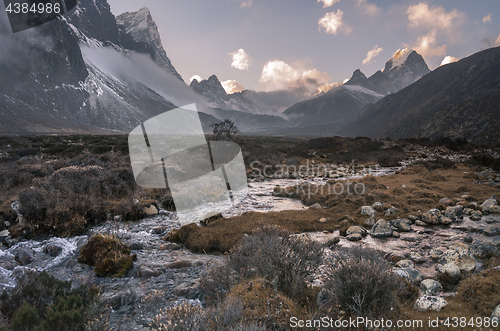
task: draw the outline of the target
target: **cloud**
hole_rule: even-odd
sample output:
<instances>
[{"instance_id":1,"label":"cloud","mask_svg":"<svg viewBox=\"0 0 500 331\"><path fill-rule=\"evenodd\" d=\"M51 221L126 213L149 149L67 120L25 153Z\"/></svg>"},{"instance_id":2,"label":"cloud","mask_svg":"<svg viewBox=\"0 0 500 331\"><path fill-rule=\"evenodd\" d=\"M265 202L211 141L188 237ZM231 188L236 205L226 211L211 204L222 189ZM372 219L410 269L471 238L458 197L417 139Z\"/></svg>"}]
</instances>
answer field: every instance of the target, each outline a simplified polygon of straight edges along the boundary
<instances>
[{"instance_id":1,"label":"cloud","mask_svg":"<svg viewBox=\"0 0 500 331\"><path fill-rule=\"evenodd\" d=\"M198 75L195 75L191 77L190 80L190 84L191 84L193 80L198 80L196 81L200 82L204 79L200 78L202 77Z\"/></svg>"},{"instance_id":2,"label":"cloud","mask_svg":"<svg viewBox=\"0 0 500 331\"><path fill-rule=\"evenodd\" d=\"M318 2L323 2L323 8L325 8L333 6L334 4L339 2L341 0L318 0Z\"/></svg>"},{"instance_id":3,"label":"cloud","mask_svg":"<svg viewBox=\"0 0 500 331\"><path fill-rule=\"evenodd\" d=\"M264 85L267 91L284 89L303 88L310 90L315 90L320 86L327 83L330 78L330 76L315 69L309 70L300 70L292 67L284 61L276 60L278 61L269 61L264 67L259 81Z\"/></svg>"},{"instance_id":4,"label":"cloud","mask_svg":"<svg viewBox=\"0 0 500 331\"><path fill-rule=\"evenodd\" d=\"M240 50L228 54L232 56L233 60L231 64L231 66L239 70L248 70L251 64L249 55L243 50L245 49L238 49Z\"/></svg>"},{"instance_id":5,"label":"cloud","mask_svg":"<svg viewBox=\"0 0 500 331\"><path fill-rule=\"evenodd\" d=\"M343 82L335 82L333 83L327 84L321 85L323 86L318 87L318 93L316 94L319 94L323 92L325 92L325 93L334 88L339 86L343 85Z\"/></svg>"},{"instance_id":6,"label":"cloud","mask_svg":"<svg viewBox=\"0 0 500 331\"><path fill-rule=\"evenodd\" d=\"M357 3L354 5L358 8L360 8L362 13L366 15L374 16L379 14L380 13L380 9L377 5L370 3L366 0L357 0Z\"/></svg>"},{"instance_id":7,"label":"cloud","mask_svg":"<svg viewBox=\"0 0 500 331\"><path fill-rule=\"evenodd\" d=\"M459 61L461 59L451 56L446 56L443 60L440 65L441 66L455 62Z\"/></svg>"},{"instance_id":8,"label":"cloud","mask_svg":"<svg viewBox=\"0 0 500 331\"><path fill-rule=\"evenodd\" d=\"M405 13L407 13L409 22L408 27L413 28L427 28L444 30L451 34L455 32L456 27L462 23L464 16L464 14L455 10L448 12L442 7L431 7L426 3L419 3L418 5L410 6Z\"/></svg>"},{"instance_id":9,"label":"cloud","mask_svg":"<svg viewBox=\"0 0 500 331\"><path fill-rule=\"evenodd\" d=\"M353 30L343 21L343 13L340 9L335 12L326 13L323 18L320 19L318 23L321 31L321 28L325 29L325 33L337 35L339 32L343 32L347 34Z\"/></svg>"},{"instance_id":10,"label":"cloud","mask_svg":"<svg viewBox=\"0 0 500 331\"><path fill-rule=\"evenodd\" d=\"M234 80L228 80L221 82L221 83L227 94L231 94L239 92L241 92L246 89L244 87L244 86L238 82Z\"/></svg>"},{"instance_id":11,"label":"cloud","mask_svg":"<svg viewBox=\"0 0 500 331\"><path fill-rule=\"evenodd\" d=\"M427 34L421 37L419 37L417 42L412 48L425 58L429 59L435 56L442 56L446 54L446 49L447 45L445 44L437 47L437 41L436 36L437 32L436 28Z\"/></svg>"},{"instance_id":12,"label":"cloud","mask_svg":"<svg viewBox=\"0 0 500 331\"><path fill-rule=\"evenodd\" d=\"M376 45L375 45L373 49L369 51L368 50L367 56L363 61L362 63L363 65L371 63L374 58L378 56L383 50L383 48L381 48ZM376 62L375 60L374 62Z\"/></svg>"},{"instance_id":13,"label":"cloud","mask_svg":"<svg viewBox=\"0 0 500 331\"><path fill-rule=\"evenodd\" d=\"M491 18L491 14L489 14L483 18L482 21L483 23L487 23L487 22L491 23L492 22Z\"/></svg>"},{"instance_id":14,"label":"cloud","mask_svg":"<svg viewBox=\"0 0 500 331\"><path fill-rule=\"evenodd\" d=\"M496 46L500 46L500 34L496 40L495 45Z\"/></svg>"},{"instance_id":15,"label":"cloud","mask_svg":"<svg viewBox=\"0 0 500 331\"><path fill-rule=\"evenodd\" d=\"M240 2L240 8L247 8L252 6L253 4L253 0L238 0L236 1Z\"/></svg>"}]
</instances>

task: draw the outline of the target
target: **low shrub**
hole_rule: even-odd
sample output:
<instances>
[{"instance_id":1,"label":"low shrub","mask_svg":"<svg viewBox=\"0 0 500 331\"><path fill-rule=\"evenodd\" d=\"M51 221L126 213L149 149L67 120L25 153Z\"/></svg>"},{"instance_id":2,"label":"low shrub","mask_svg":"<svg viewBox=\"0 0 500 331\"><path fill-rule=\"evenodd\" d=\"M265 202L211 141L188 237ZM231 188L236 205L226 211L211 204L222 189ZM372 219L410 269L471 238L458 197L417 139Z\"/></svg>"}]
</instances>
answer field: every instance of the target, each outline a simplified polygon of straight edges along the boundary
<instances>
[{"instance_id":1,"label":"low shrub","mask_svg":"<svg viewBox=\"0 0 500 331\"><path fill-rule=\"evenodd\" d=\"M456 297L462 301L467 306L469 311L481 316L490 316L495 307L500 304L500 289L498 285L500 282L500 271L496 270L488 270L465 279L461 281L457 289L457 293Z\"/></svg>"},{"instance_id":2,"label":"low shrub","mask_svg":"<svg viewBox=\"0 0 500 331\"><path fill-rule=\"evenodd\" d=\"M335 251L325 273L324 286L330 299L323 305L330 306L338 306L340 310L344 311L349 315L378 318L390 316L399 307L398 296L404 292L405 286L402 278L390 272L390 264L384 260L382 256L372 249L358 248L351 249L340 249Z\"/></svg>"},{"instance_id":3,"label":"low shrub","mask_svg":"<svg viewBox=\"0 0 500 331\"><path fill-rule=\"evenodd\" d=\"M78 262L87 264L95 267L95 272L98 276L107 277L121 277L125 275L129 269L133 267L134 256L130 255L130 248L116 237L100 234L96 234L89 240L87 244L82 247L78 258Z\"/></svg>"},{"instance_id":4,"label":"low shrub","mask_svg":"<svg viewBox=\"0 0 500 331\"><path fill-rule=\"evenodd\" d=\"M187 330L194 331L206 331L206 321L207 319L202 307L197 306L190 303L183 303L174 307L165 308L160 310L157 315L153 318L151 326L154 331L183 331Z\"/></svg>"}]
</instances>

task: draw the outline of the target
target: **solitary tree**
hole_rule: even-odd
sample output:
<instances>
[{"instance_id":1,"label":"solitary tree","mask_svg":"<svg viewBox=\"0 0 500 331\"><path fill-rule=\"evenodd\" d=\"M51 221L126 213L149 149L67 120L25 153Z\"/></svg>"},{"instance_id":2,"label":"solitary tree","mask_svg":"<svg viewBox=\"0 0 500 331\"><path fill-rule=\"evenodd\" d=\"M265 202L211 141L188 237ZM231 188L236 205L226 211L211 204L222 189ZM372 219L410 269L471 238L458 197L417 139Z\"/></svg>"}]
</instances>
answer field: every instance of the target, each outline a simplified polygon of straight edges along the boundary
<instances>
[{"instance_id":1,"label":"solitary tree","mask_svg":"<svg viewBox=\"0 0 500 331\"><path fill-rule=\"evenodd\" d=\"M234 135L238 132L238 128L235 125L234 121L228 120L230 119L225 119L225 120L219 123L212 124L211 126L216 140L228 140Z\"/></svg>"}]
</instances>

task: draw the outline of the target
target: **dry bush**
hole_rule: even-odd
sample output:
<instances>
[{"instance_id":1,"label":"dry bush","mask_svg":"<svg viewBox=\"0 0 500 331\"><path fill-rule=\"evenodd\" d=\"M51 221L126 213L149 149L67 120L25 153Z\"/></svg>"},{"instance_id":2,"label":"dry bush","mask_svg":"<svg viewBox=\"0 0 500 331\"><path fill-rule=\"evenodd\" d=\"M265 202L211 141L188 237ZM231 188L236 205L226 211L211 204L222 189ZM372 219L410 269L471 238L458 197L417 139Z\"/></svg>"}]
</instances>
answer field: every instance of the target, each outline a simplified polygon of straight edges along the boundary
<instances>
[{"instance_id":1,"label":"dry bush","mask_svg":"<svg viewBox=\"0 0 500 331\"><path fill-rule=\"evenodd\" d=\"M457 293L456 297L464 303L468 307L469 311L481 316L490 316L495 307L500 304L500 290L499 286L500 282L500 270L489 270L465 279L461 281L457 289Z\"/></svg>"},{"instance_id":2,"label":"dry bush","mask_svg":"<svg viewBox=\"0 0 500 331\"><path fill-rule=\"evenodd\" d=\"M184 331L188 330L193 331L206 331L206 326L207 318L205 313L201 307L184 302L181 304L174 307L164 308L159 311L157 315L153 318L151 326L154 331Z\"/></svg>"},{"instance_id":3,"label":"dry bush","mask_svg":"<svg viewBox=\"0 0 500 331\"><path fill-rule=\"evenodd\" d=\"M371 317L385 317L391 314L393 310L397 310L399 305L398 296L404 292L405 286L402 278L390 272L390 266L377 251L358 247L353 249L340 249L334 253L332 259L327 268L324 282L325 284L324 288L327 292L330 298L324 305L331 306L339 306L340 309L348 313L356 316Z\"/></svg>"}]
</instances>

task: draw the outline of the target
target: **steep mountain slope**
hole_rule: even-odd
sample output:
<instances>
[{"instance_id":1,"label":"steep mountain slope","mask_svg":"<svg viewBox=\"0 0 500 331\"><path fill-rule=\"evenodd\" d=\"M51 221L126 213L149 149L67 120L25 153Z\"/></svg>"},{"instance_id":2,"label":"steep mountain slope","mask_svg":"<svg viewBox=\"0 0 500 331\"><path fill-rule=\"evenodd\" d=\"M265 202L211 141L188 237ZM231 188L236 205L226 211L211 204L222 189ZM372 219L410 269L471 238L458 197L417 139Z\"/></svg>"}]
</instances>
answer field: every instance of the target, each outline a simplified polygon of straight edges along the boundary
<instances>
[{"instance_id":1,"label":"steep mountain slope","mask_svg":"<svg viewBox=\"0 0 500 331\"><path fill-rule=\"evenodd\" d=\"M386 97L374 105L367 106L341 133L352 136L388 137L396 138L403 137L427 137L442 136L463 137L474 140L500 141L500 77L500 47L485 50L457 62L440 67L413 84L397 93Z\"/></svg>"},{"instance_id":2,"label":"steep mountain slope","mask_svg":"<svg viewBox=\"0 0 500 331\"><path fill-rule=\"evenodd\" d=\"M415 51L404 49L396 52L392 58L387 61L384 71L378 71L368 78L358 69L353 74L350 80L343 85L313 98L294 105L284 112L296 127L309 127L312 132L319 130L326 134L333 134L342 128L365 106L377 102L385 96L398 91L430 72L423 58ZM325 128L329 129L325 132Z\"/></svg>"},{"instance_id":3,"label":"steep mountain slope","mask_svg":"<svg viewBox=\"0 0 500 331\"><path fill-rule=\"evenodd\" d=\"M152 17L148 8L145 7L134 13L127 12L115 17L119 28L123 28L126 33L132 37L134 41L146 43L151 46L154 56L154 60L158 65L177 77L182 80L181 76L173 66L163 47L158 27Z\"/></svg>"}]
</instances>

